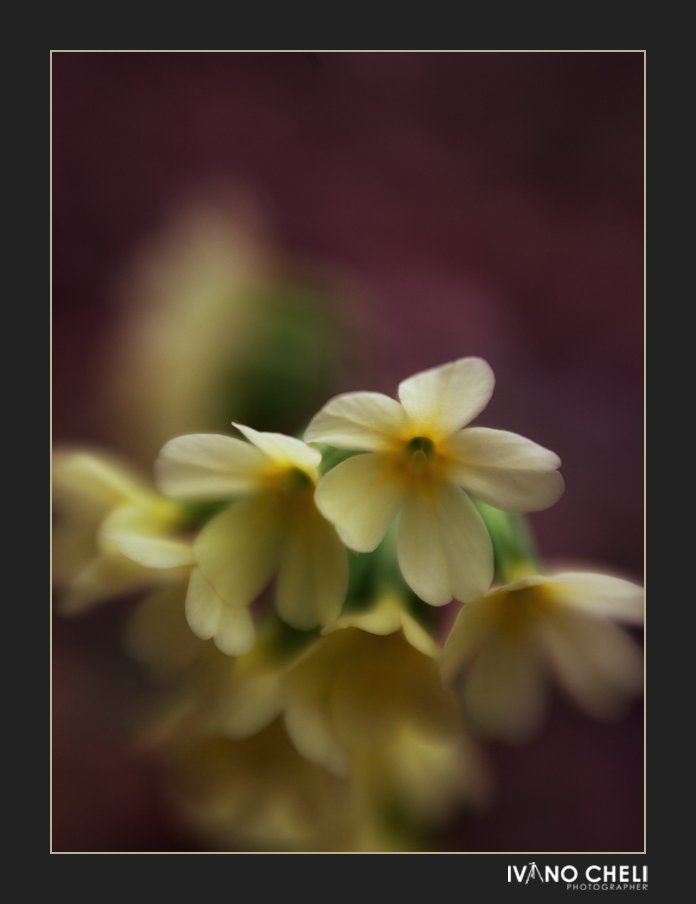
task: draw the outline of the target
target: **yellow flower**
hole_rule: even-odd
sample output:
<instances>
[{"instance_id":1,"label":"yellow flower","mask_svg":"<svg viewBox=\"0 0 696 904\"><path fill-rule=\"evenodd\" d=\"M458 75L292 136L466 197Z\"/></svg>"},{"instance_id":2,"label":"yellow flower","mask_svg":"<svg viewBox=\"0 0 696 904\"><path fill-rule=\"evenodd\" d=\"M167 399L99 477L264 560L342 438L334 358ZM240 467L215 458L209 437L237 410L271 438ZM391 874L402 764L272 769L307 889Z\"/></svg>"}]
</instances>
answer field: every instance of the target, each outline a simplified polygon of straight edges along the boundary
<instances>
[{"instance_id":1,"label":"yellow flower","mask_svg":"<svg viewBox=\"0 0 696 904\"><path fill-rule=\"evenodd\" d=\"M227 410L230 365L238 361L253 340L265 313L257 295L272 285L269 273L275 255L265 241L261 212L245 201L231 201L221 191L190 198L142 248L126 269L118 297L120 313L107 354L105 395L114 438L149 465L168 438L195 431L224 429L233 414Z\"/></svg>"},{"instance_id":2,"label":"yellow flower","mask_svg":"<svg viewBox=\"0 0 696 904\"><path fill-rule=\"evenodd\" d=\"M333 527L319 514L313 499L321 453L297 439L274 433L261 432L234 424L251 442L220 435L196 434L176 438L164 445L156 464L156 482L165 494L184 500L207 501L241 498L208 521L193 543L194 567L185 606L191 629L201 638L214 638L222 651L238 655L251 648L239 649L223 641L222 636L227 630L233 640L234 626L242 617L249 618L247 606L263 591L277 571L276 604L280 616L292 626L304 631L329 622L338 615L347 589L348 573L347 555Z\"/></svg>"},{"instance_id":3,"label":"yellow flower","mask_svg":"<svg viewBox=\"0 0 696 904\"><path fill-rule=\"evenodd\" d=\"M60 609L65 614L77 614L107 599L153 585L179 581L189 571L184 567L193 561L190 545L176 535L184 519L181 507L157 493L120 461L105 454L66 450L55 453L53 461L53 483L55 508L58 520L54 528L53 576L56 586L61 589Z\"/></svg>"},{"instance_id":4,"label":"yellow flower","mask_svg":"<svg viewBox=\"0 0 696 904\"><path fill-rule=\"evenodd\" d=\"M142 739L145 745L177 742L197 736L222 737L238 740L250 737L262 730L283 712L283 697L279 678L305 646L314 639L314 634L294 631L278 619L271 619L262 628L253 649L237 657L223 654L212 644L198 640L204 647L195 664L183 677L174 695L167 700Z\"/></svg>"},{"instance_id":5,"label":"yellow flower","mask_svg":"<svg viewBox=\"0 0 696 904\"><path fill-rule=\"evenodd\" d=\"M531 575L504 586L494 588L480 598L463 606L446 642L441 663L443 678L458 689L465 713L480 731L515 743L529 739L539 726L546 708L547 671L553 671L562 687L587 713L600 718L612 718L621 715L631 698L642 688L642 652L635 642L612 619L638 625L643 621L643 589L621 578L599 574L576 572L546 576Z\"/></svg>"},{"instance_id":6,"label":"yellow flower","mask_svg":"<svg viewBox=\"0 0 696 904\"><path fill-rule=\"evenodd\" d=\"M300 756L291 743L279 718L256 734L238 741L223 737L199 737L169 753L169 773L175 798L182 813L219 850L235 850L243 843L249 850L338 851L350 849L352 830L352 814L349 784Z\"/></svg>"},{"instance_id":7,"label":"yellow flower","mask_svg":"<svg viewBox=\"0 0 696 904\"><path fill-rule=\"evenodd\" d=\"M344 544L360 553L374 550L401 509L397 541L398 560L406 582L425 602L442 606L454 598L464 601L474 599L489 587L493 577L493 551L486 527L465 491L504 511L525 512L546 509L558 500L564 489L559 456L527 439L506 431L478 427L461 429L482 411L492 395L495 377L485 360L469 357L417 374L402 382L398 389L400 403L382 394L365 392L343 394L328 402L310 423L304 437L307 442L322 442L345 449L369 453L349 458L324 475L316 491L318 509L335 525Z\"/></svg>"},{"instance_id":8,"label":"yellow flower","mask_svg":"<svg viewBox=\"0 0 696 904\"><path fill-rule=\"evenodd\" d=\"M439 647L404 609L397 597L385 593L373 611L342 617L323 631L323 636L281 676L287 731L302 756L341 777L351 777L357 824L373 835L388 813L397 812L404 821L422 828L442 819L464 799L480 800L486 784L477 754L465 733L454 696L442 684L438 670Z\"/></svg>"}]
</instances>

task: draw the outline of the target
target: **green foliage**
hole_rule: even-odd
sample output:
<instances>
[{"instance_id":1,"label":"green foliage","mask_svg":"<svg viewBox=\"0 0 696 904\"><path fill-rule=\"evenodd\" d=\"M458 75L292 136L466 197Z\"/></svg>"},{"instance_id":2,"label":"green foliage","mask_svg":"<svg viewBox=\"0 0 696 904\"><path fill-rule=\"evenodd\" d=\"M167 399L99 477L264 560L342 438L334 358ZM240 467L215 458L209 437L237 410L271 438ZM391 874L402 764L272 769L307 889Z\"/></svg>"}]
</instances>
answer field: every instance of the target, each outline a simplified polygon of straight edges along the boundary
<instances>
[{"instance_id":1,"label":"green foliage","mask_svg":"<svg viewBox=\"0 0 696 904\"><path fill-rule=\"evenodd\" d=\"M228 418L251 426L255 429L294 435L335 391L342 344L339 340L341 330L329 299L320 291L300 284L278 283L257 292L249 303L257 309L256 327L245 351L230 367L223 390Z\"/></svg>"},{"instance_id":2,"label":"green foliage","mask_svg":"<svg viewBox=\"0 0 696 904\"><path fill-rule=\"evenodd\" d=\"M472 496L471 499L483 519L492 541L494 553L495 580L501 584L511 581L522 566L529 565L539 573L543 571L528 522L523 515L504 512L491 506Z\"/></svg>"}]
</instances>

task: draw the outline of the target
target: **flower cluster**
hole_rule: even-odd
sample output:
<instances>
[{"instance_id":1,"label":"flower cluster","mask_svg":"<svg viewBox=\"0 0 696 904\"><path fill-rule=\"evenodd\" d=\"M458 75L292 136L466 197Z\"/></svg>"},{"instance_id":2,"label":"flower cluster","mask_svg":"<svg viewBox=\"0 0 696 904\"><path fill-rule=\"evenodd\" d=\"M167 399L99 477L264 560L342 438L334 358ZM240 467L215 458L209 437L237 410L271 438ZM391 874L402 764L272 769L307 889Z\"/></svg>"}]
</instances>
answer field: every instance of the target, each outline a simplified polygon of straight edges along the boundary
<instances>
[{"instance_id":1,"label":"flower cluster","mask_svg":"<svg viewBox=\"0 0 696 904\"><path fill-rule=\"evenodd\" d=\"M352 392L330 399L309 423L301 439L233 424L242 437L192 433L166 442L154 466L156 489L102 453L60 452L53 463L56 507L61 519L55 531L54 572L63 613L72 614L124 593L147 589L127 628L127 647L169 691L144 740L162 754L179 806L213 847L270 850L417 850L462 805L481 806L489 797L489 777L476 737L491 736L521 743L540 727L550 673L579 705L595 717L616 717L643 685L639 647L614 621L638 624L642 618L642 589L620 578L590 573L542 574L518 514L539 511L556 504L564 489L559 456L528 439L502 430L468 426L490 401L495 379L487 362L467 357L405 379L395 399L373 392ZM433 607L463 604L442 647Z\"/></svg>"}]
</instances>

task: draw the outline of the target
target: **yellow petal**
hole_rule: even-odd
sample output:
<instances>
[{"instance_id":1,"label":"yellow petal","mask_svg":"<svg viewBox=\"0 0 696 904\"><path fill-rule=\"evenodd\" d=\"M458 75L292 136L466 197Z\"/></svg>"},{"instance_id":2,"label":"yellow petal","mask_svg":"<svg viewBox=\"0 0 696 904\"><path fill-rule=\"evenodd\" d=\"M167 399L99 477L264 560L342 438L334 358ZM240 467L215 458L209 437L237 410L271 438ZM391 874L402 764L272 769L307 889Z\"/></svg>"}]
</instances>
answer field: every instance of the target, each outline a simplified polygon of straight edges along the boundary
<instances>
[{"instance_id":1,"label":"yellow petal","mask_svg":"<svg viewBox=\"0 0 696 904\"><path fill-rule=\"evenodd\" d=\"M249 612L246 608L233 607L223 604L220 613L218 628L214 638L215 646L222 652L229 656L242 656L251 650L255 641L255 632L253 622Z\"/></svg>"},{"instance_id":2,"label":"yellow petal","mask_svg":"<svg viewBox=\"0 0 696 904\"><path fill-rule=\"evenodd\" d=\"M465 604L460 610L444 645L441 661L441 669L443 680L447 683L452 683L455 678L471 661L476 653L482 646L491 626L489 615L489 606L488 597L482 597Z\"/></svg>"},{"instance_id":3,"label":"yellow petal","mask_svg":"<svg viewBox=\"0 0 696 904\"><path fill-rule=\"evenodd\" d=\"M561 599L575 607L590 613L634 624L642 624L644 620L644 588L624 579L608 575L578 572L555 574L553 580L559 584L555 589Z\"/></svg>"},{"instance_id":4,"label":"yellow petal","mask_svg":"<svg viewBox=\"0 0 696 904\"><path fill-rule=\"evenodd\" d=\"M308 442L323 442L341 448L359 451L377 451L391 448L395 437L399 438L408 427L408 419L402 405L385 395L371 392L356 392L340 395L329 401L313 419L305 432L304 438Z\"/></svg>"},{"instance_id":5,"label":"yellow petal","mask_svg":"<svg viewBox=\"0 0 696 904\"><path fill-rule=\"evenodd\" d=\"M101 552L94 560L75 576L61 595L58 606L59 611L65 615L76 615L102 602L151 585L159 580L158 573L144 567L121 554L114 543L112 548Z\"/></svg>"},{"instance_id":6,"label":"yellow petal","mask_svg":"<svg viewBox=\"0 0 696 904\"><path fill-rule=\"evenodd\" d=\"M164 445L155 464L155 478L157 485L162 492L176 498L195 501L225 500L256 491L269 464L268 458L254 446L228 436L213 434L193 434L174 438Z\"/></svg>"},{"instance_id":7,"label":"yellow petal","mask_svg":"<svg viewBox=\"0 0 696 904\"><path fill-rule=\"evenodd\" d=\"M398 396L414 425L439 437L443 437L459 429L472 420L485 408L492 395L495 381L492 369L482 358L468 357L417 374L403 381L398 387Z\"/></svg>"},{"instance_id":8,"label":"yellow petal","mask_svg":"<svg viewBox=\"0 0 696 904\"><path fill-rule=\"evenodd\" d=\"M282 532L282 523L272 498L267 493L242 500L215 516L201 531L194 543L194 556L202 573L218 594L227 604L234 606L245 606L253 601L269 583L278 565Z\"/></svg>"},{"instance_id":9,"label":"yellow petal","mask_svg":"<svg viewBox=\"0 0 696 904\"><path fill-rule=\"evenodd\" d=\"M65 450L56 452L53 457L53 484L55 492L61 499L65 497L74 504L84 501L107 509L123 500L140 501L154 496L145 481L125 464L113 456L101 453L75 452Z\"/></svg>"},{"instance_id":10,"label":"yellow petal","mask_svg":"<svg viewBox=\"0 0 696 904\"><path fill-rule=\"evenodd\" d=\"M454 598L464 602L478 597L488 589L493 577L493 552L489 535L481 518L472 503L460 488L445 482L412 489L405 499L397 534L397 554L402 573L409 586L424 600L433 605L444 605Z\"/></svg>"},{"instance_id":11,"label":"yellow petal","mask_svg":"<svg viewBox=\"0 0 696 904\"><path fill-rule=\"evenodd\" d=\"M347 554L334 529L313 506L308 510L299 511L285 537L282 550L276 592L276 602L279 615L290 625L301 630L308 630L320 624L325 625L338 616L347 591L348 579L348 567Z\"/></svg>"},{"instance_id":12,"label":"yellow petal","mask_svg":"<svg viewBox=\"0 0 696 904\"><path fill-rule=\"evenodd\" d=\"M343 616L323 630L321 634L326 635L345 628L356 627L369 633L383 636L394 633L402 628L401 614L396 607L385 607L379 605L365 613L360 612Z\"/></svg>"},{"instance_id":13,"label":"yellow petal","mask_svg":"<svg viewBox=\"0 0 696 904\"><path fill-rule=\"evenodd\" d=\"M321 453L304 442L296 438L277 433L261 432L240 424L234 423L232 424L245 435L254 446L263 451L275 464L291 467L297 467L310 473L314 473L321 461Z\"/></svg>"},{"instance_id":14,"label":"yellow petal","mask_svg":"<svg viewBox=\"0 0 696 904\"><path fill-rule=\"evenodd\" d=\"M185 603L185 613L188 624L195 635L204 640L215 637L220 623L223 601L208 581L204 578L199 569L194 568L191 573Z\"/></svg>"},{"instance_id":15,"label":"yellow petal","mask_svg":"<svg viewBox=\"0 0 696 904\"><path fill-rule=\"evenodd\" d=\"M253 622L246 608L232 608L225 604L209 582L204 578L199 569L193 569L189 583L185 607L187 621L194 634L201 639L213 639L216 647L228 656L240 656L248 652L254 645L255 637Z\"/></svg>"},{"instance_id":16,"label":"yellow petal","mask_svg":"<svg viewBox=\"0 0 696 904\"><path fill-rule=\"evenodd\" d=\"M201 641L192 631L185 617L185 601L187 593L187 580L178 580L153 589L137 607L127 625L124 639L127 652L135 659L149 666L157 679L167 679L183 671L195 661L204 646Z\"/></svg>"},{"instance_id":17,"label":"yellow petal","mask_svg":"<svg viewBox=\"0 0 696 904\"><path fill-rule=\"evenodd\" d=\"M440 649L436 643L414 618L405 610L403 601L400 596L388 592L383 594L375 607L367 611L341 616L321 632L325 635L350 627L355 627L369 633L384 636L403 630L406 640L417 650L434 659L439 659Z\"/></svg>"},{"instance_id":18,"label":"yellow petal","mask_svg":"<svg viewBox=\"0 0 696 904\"><path fill-rule=\"evenodd\" d=\"M402 628L406 639L413 647L427 656L433 659L439 660L441 655L441 649L437 644L415 619L407 613L403 613L402 618Z\"/></svg>"},{"instance_id":19,"label":"yellow petal","mask_svg":"<svg viewBox=\"0 0 696 904\"><path fill-rule=\"evenodd\" d=\"M477 427L466 429L448 438L442 451L450 457L449 478L485 502L504 511L515 512L541 511L556 503L564 491L564 481L556 469L562 464L556 454L519 435L505 431Z\"/></svg>"},{"instance_id":20,"label":"yellow petal","mask_svg":"<svg viewBox=\"0 0 696 904\"><path fill-rule=\"evenodd\" d=\"M492 636L460 683L463 694L464 707L474 727L483 733L502 738L512 743L521 743L529 740L539 727L546 707L546 688L541 652L532 638L526 635L517 637L497 634Z\"/></svg>"},{"instance_id":21,"label":"yellow petal","mask_svg":"<svg viewBox=\"0 0 696 904\"><path fill-rule=\"evenodd\" d=\"M377 452L355 456L341 463L327 473L319 483L315 496L317 507L324 516L335 525L340 538L350 548L359 552L369 552L374 550L383 538L389 526L395 518L404 497L404 487L392 470L388 459Z\"/></svg>"},{"instance_id":22,"label":"yellow petal","mask_svg":"<svg viewBox=\"0 0 696 904\"><path fill-rule=\"evenodd\" d=\"M238 739L250 737L262 729L283 712L283 698L279 686L277 672L270 670L256 673L238 682L233 681L226 694L216 703L213 715L207 727L211 732Z\"/></svg>"},{"instance_id":23,"label":"yellow petal","mask_svg":"<svg viewBox=\"0 0 696 904\"><path fill-rule=\"evenodd\" d=\"M487 789L485 773L475 748L463 738L440 738L421 732L412 724L405 724L389 747L384 750L382 768L374 769L375 791L384 795L385 791L405 808L418 823L438 823L459 806L464 797L475 802L485 798Z\"/></svg>"},{"instance_id":24,"label":"yellow petal","mask_svg":"<svg viewBox=\"0 0 696 904\"><path fill-rule=\"evenodd\" d=\"M327 644L325 638L311 645L294 661L281 677L281 685L285 699L285 724L288 734L299 753L309 761L321 765L334 775L345 776L350 772L350 761L348 753L336 738L330 711L330 694L336 671L343 657L350 654L352 647L349 632L340 631L338 643Z\"/></svg>"},{"instance_id":25,"label":"yellow petal","mask_svg":"<svg viewBox=\"0 0 696 904\"><path fill-rule=\"evenodd\" d=\"M287 732L296 749L305 759L322 766L335 776L344 777L350 773L350 760L348 754L335 738L330 728L330 719L327 713L323 713L320 709L291 700L287 705L284 718Z\"/></svg>"},{"instance_id":26,"label":"yellow petal","mask_svg":"<svg viewBox=\"0 0 696 904\"><path fill-rule=\"evenodd\" d=\"M539 626L540 636L555 667L560 683L574 700L591 715L601 718L615 718L623 714L632 697L640 692L642 685L642 652L624 630L608 621L577 611L565 609L557 613L555 618L546 620Z\"/></svg>"},{"instance_id":27,"label":"yellow petal","mask_svg":"<svg viewBox=\"0 0 696 904\"><path fill-rule=\"evenodd\" d=\"M168 526L167 521L148 510L138 506L129 505L116 508L102 523L99 531L100 535L117 543L122 553L129 558L148 568L165 569L193 564L193 553L191 544L165 536Z\"/></svg>"}]
</instances>

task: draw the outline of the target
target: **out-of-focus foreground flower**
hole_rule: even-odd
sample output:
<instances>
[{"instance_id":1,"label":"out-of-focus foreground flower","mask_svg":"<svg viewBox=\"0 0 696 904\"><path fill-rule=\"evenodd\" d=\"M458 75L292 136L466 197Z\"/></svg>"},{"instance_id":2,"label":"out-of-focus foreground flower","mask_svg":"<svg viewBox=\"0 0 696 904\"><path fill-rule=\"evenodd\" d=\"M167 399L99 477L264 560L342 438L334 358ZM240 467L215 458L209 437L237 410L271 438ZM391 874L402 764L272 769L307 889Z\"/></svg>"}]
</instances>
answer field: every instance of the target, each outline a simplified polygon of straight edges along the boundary
<instances>
[{"instance_id":1,"label":"out-of-focus foreground flower","mask_svg":"<svg viewBox=\"0 0 696 904\"><path fill-rule=\"evenodd\" d=\"M529 440L503 430L464 427L484 409L493 392L494 376L488 363L472 356L415 375L399 384L399 402L379 393L347 393L329 401L313 419L305 433L305 439L365 453L348 459L326 474L317 489L317 506L336 527L347 547L363 553L375 549L399 511L398 560L406 582L424 600L433 605L444 605L454 598L469 601L488 589L493 577L493 553L488 533L467 492L504 511L527 512L548 508L558 500L564 489L559 456Z\"/></svg>"},{"instance_id":2,"label":"out-of-focus foreground flower","mask_svg":"<svg viewBox=\"0 0 696 904\"><path fill-rule=\"evenodd\" d=\"M344 616L316 637L289 629L279 620L266 622L252 651L234 660L207 646L152 724L142 741L161 750L171 779L173 798L208 838L247 844L262 843L279 849L344 850L416 850L427 847L427 830L438 827L464 804L480 807L489 799L489 778L482 758L467 734L452 693L443 686L438 673L439 647L407 611L397 594L385 593L366 611Z\"/></svg>"},{"instance_id":3,"label":"out-of-focus foreground flower","mask_svg":"<svg viewBox=\"0 0 696 904\"><path fill-rule=\"evenodd\" d=\"M438 674L439 647L409 614L396 594L386 593L369 612L344 616L336 621L283 678L286 726L298 750L309 760L322 765L335 775L350 778L360 850L380 849L392 831L396 839L418 841L424 829L441 824L464 801L481 805L487 798L487 778L480 756L470 741L452 695L443 686Z\"/></svg>"},{"instance_id":4,"label":"out-of-focus foreground flower","mask_svg":"<svg viewBox=\"0 0 696 904\"><path fill-rule=\"evenodd\" d=\"M187 522L186 512L175 502L159 494L123 462L108 454L73 450L61 450L54 455L53 466L54 505L58 520L53 532L53 581L62 591L60 609L66 614L78 613L106 600L154 584L178 583L186 573L185 566L193 562L191 547L176 534ZM155 572L132 558L133 543L146 547L152 559L159 563Z\"/></svg>"},{"instance_id":5,"label":"out-of-focus foreground flower","mask_svg":"<svg viewBox=\"0 0 696 904\"><path fill-rule=\"evenodd\" d=\"M457 687L465 712L476 729L512 742L527 741L539 728L546 709L548 677L551 672L574 701L589 714L598 718L619 717L643 686L642 650L614 621L637 625L643 622L643 589L626 580L608 575L581 572L550 575L531 574L506 585L495 587L478 599L464 604L447 639L441 667L446 682Z\"/></svg>"}]
</instances>

